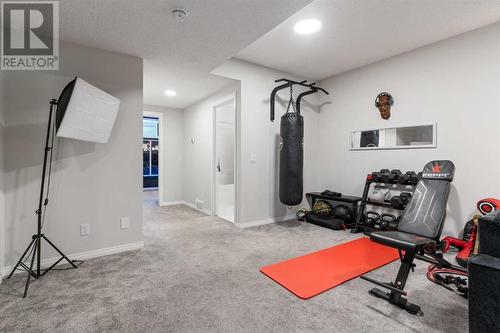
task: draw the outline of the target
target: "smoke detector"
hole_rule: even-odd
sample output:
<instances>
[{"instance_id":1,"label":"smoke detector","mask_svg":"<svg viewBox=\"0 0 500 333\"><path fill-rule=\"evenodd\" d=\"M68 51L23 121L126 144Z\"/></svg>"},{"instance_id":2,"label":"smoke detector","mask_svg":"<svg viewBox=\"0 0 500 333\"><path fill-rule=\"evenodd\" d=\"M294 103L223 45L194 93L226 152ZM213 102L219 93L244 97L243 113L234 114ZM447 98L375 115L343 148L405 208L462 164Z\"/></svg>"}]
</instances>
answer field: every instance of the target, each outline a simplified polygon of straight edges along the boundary
<instances>
[{"instance_id":1,"label":"smoke detector","mask_svg":"<svg viewBox=\"0 0 500 333\"><path fill-rule=\"evenodd\" d=\"M172 9L171 14L172 12L172 17L178 22L184 22L186 19L188 15L188 13L186 10L177 8L176 9Z\"/></svg>"}]
</instances>

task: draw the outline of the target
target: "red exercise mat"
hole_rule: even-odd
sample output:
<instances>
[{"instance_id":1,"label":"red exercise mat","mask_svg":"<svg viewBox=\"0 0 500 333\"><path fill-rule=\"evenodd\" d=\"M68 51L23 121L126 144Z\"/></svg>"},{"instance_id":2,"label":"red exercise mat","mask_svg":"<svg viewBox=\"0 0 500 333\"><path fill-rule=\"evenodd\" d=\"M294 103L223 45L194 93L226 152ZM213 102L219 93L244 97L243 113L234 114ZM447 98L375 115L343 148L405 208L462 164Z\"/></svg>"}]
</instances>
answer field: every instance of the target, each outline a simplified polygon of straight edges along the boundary
<instances>
[{"instance_id":1,"label":"red exercise mat","mask_svg":"<svg viewBox=\"0 0 500 333\"><path fill-rule=\"evenodd\" d=\"M300 298L304 299L308 299L358 276L385 265L399 259L399 255L396 249L385 246L375 243L364 237L345 243L265 267L259 270L264 274Z\"/></svg>"}]
</instances>

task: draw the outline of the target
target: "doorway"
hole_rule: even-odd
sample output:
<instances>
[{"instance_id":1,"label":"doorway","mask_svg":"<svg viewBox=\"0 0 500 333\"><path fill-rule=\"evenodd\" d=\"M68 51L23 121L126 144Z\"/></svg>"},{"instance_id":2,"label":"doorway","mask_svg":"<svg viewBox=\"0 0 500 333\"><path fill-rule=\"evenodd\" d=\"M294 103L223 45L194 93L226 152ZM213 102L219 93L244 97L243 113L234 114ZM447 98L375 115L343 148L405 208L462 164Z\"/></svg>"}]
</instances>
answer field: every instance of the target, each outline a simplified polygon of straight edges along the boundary
<instances>
[{"instance_id":1,"label":"doorway","mask_svg":"<svg viewBox=\"0 0 500 333\"><path fill-rule=\"evenodd\" d=\"M148 197L154 197L154 201L161 202L161 155L160 151L162 131L161 127L162 119L161 113L145 112L143 114L143 190L149 192Z\"/></svg>"},{"instance_id":2,"label":"doorway","mask_svg":"<svg viewBox=\"0 0 500 333\"><path fill-rule=\"evenodd\" d=\"M214 178L214 214L224 219L234 223L235 219L236 193L235 179L236 161L236 94L232 95L213 107L214 119L214 163L215 161Z\"/></svg>"}]
</instances>

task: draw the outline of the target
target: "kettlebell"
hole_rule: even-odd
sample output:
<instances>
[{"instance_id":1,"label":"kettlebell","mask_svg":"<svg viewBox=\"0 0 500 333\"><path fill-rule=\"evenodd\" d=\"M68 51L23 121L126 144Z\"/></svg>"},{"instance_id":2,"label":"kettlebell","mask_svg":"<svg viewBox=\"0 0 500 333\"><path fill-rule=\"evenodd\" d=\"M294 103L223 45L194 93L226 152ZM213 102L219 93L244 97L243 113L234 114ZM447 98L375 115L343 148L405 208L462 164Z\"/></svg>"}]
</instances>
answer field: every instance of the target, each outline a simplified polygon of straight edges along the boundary
<instances>
[{"instance_id":1,"label":"kettlebell","mask_svg":"<svg viewBox=\"0 0 500 333\"><path fill-rule=\"evenodd\" d=\"M374 227L377 222L380 218L380 214L374 211L367 211L365 214L365 220L364 218L365 225L369 226L370 227Z\"/></svg>"},{"instance_id":2,"label":"kettlebell","mask_svg":"<svg viewBox=\"0 0 500 333\"><path fill-rule=\"evenodd\" d=\"M397 219L394 215L386 213L380 215L379 226L380 229L386 231L384 230L388 230L390 226L392 227L396 223Z\"/></svg>"}]
</instances>

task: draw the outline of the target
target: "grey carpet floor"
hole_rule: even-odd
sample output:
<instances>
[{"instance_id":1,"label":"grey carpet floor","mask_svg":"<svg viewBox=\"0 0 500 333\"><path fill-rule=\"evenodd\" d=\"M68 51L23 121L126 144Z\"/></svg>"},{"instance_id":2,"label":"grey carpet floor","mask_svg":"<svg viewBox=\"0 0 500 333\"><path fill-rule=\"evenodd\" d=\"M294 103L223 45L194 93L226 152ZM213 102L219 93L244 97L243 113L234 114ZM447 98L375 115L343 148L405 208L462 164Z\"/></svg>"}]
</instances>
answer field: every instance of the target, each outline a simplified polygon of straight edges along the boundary
<instances>
[{"instance_id":1,"label":"grey carpet floor","mask_svg":"<svg viewBox=\"0 0 500 333\"><path fill-rule=\"evenodd\" d=\"M369 295L368 291L374 285L357 278L309 300L301 300L260 273L260 267L347 241L361 236L296 222L281 223L242 230L221 219L204 215L185 206L158 207L151 195L147 193L144 211L144 231L146 244L144 249L88 260L77 270L52 272L32 285L29 299L21 299L24 280L23 275L18 275L0 285L0 332L264 332L467 332L467 301L455 294L427 281L424 274L427 265L418 261L416 271L410 275L407 289L412 300L421 306L425 314L422 318L413 316ZM373 277L388 281L394 278L398 267L397 262L370 273Z\"/></svg>"}]
</instances>

